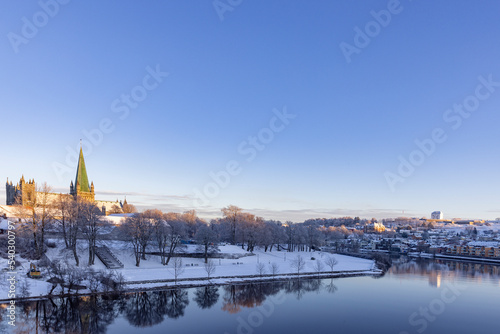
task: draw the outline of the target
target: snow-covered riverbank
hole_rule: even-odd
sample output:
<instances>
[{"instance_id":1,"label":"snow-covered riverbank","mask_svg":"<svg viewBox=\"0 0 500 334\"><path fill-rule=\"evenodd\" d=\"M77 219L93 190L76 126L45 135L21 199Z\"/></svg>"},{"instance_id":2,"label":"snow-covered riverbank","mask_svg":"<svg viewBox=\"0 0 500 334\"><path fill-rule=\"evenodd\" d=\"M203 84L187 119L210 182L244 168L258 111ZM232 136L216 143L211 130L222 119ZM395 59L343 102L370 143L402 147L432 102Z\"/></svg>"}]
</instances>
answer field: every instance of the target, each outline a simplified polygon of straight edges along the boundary
<instances>
[{"instance_id":1,"label":"snow-covered riverbank","mask_svg":"<svg viewBox=\"0 0 500 334\"><path fill-rule=\"evenodd\" d=\"M318 261L321 265L320 276L335 277L345 276L374 275L381 274L375 267L375 261L324 252L292 252L276 251L268 252L258 249L251 253L247 252L240 247L231 245L220 246L220 254L225 258L216 258L211 260L215 266L215 271L208 277L203 258L182 257L182 272L175 283L173 259L167 266L162 265L158 256L148 255L146 260L141 261L140 267L135 267L135 259L128 246L125 242L115 241L104 242L125 267L114 270L123 275L127 289L145 289L168 286L196 286L210 284L226 284L230 283L279 279L288 279L297 277L297 269L292 263L299 255L304 259L305 265L300 271L300 277L318 277ZM40 268L43 278L38 280L26 278L30 262L21 258L16 258L22 265L17 267L16 284L16 296L21 297L21 286L24 290L23 297L38 297L47 295L52 287L51 283L45 282L51 277L48 268ZM61 242L57 240L56 247L47 250L47 256L51 261L58 260L66 261L68 265L74 265L74 260L70 252L64 248ZM8 300L8 284L7 279L12 276L3 269L2 286L0 293L0 300ZM86 269L87 249L79 249L81 263L80 267ZM94 270L108 270L100 260L96 258L96 263L92 266ZM333 255L338 263L334 266L333 270L324 262ZM196 252L196 246L189 244L183 252L190 253ZM7 260L2 258L0 264L2 268L6 268ZM89 293L84 289L78 293ZM275 270L270 269L274 266Z\"/></svg>"}]
</instances>

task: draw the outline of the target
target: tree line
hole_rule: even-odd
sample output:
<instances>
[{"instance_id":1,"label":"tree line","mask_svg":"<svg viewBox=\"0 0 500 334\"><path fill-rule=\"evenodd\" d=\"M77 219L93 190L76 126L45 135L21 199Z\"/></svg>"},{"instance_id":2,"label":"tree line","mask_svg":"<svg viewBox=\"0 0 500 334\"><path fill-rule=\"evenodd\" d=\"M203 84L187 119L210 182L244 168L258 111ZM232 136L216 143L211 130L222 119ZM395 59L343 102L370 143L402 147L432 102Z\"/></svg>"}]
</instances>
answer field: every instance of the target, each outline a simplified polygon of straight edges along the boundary
<instances>
[{"instance_id":1,"label":"tree line","mask_svg":"<svg viewBox=\"0 0 500 334\"><path fill-rule=\"evenodd\" d=\"M149 254L158 255L162 264L167 266L176 254L183 252L184 243L197 243L197 252L201 253L207 264L209 257L218 252L220 243L237 245L249 252L253 252L256 247L260 247L266 252L275 250L291 252L298 251L312 251L324 245L327 241L347 238L354 233L358 235L363 232L352 232L343 225L339 226L341 222L360 224L368 222L353 218L311 219L301 223L284 222L264 219L233 205L221 208L221 217L207 221L198 217L194 209L183 213L165 212L154 209L128 215L118 227L114 237L127 241L134 255L136 267ZM62 236L66 248L71 251L77 267L80 263L78 248L83 240L88 249L88 265L95 264L96 249L101 238L112 230L109 222L98 207L93 203L66 195L55 195L46 183L37 188L37 195L26 205L17 204L16 209L19 220L19 242L28 258L41 259L48 246L46 239L48 231L57 233Z\"/></svg>"}]
</instances>

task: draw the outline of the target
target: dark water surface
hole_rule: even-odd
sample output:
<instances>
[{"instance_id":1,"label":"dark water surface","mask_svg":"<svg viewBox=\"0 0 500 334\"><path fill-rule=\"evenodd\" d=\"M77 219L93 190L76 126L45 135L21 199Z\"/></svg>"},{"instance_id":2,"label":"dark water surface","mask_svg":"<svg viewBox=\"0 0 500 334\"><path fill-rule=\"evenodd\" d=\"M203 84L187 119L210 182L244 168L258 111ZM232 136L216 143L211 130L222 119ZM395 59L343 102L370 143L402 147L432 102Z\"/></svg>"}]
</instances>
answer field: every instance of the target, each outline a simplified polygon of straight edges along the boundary
<instances>
[{"instance_id":1,"label":"dark water surface","mask_svg":"<svg viewBox=\"0 0 500 334\"><path fill-rule=\"evenodd\" d=\"M500 333L500 267L494 265L470 264L451 261L400 259L385 276L377 278L369 277L290 281L270 283L153 291L102 297L79 297L36 301L17 305L17 327L13 330L7 326L3 308L1 329L9 332L28 333L58 332L63 333L218 333L222 334L243 333L385 333Z\"/></svg>"}]
</instances>

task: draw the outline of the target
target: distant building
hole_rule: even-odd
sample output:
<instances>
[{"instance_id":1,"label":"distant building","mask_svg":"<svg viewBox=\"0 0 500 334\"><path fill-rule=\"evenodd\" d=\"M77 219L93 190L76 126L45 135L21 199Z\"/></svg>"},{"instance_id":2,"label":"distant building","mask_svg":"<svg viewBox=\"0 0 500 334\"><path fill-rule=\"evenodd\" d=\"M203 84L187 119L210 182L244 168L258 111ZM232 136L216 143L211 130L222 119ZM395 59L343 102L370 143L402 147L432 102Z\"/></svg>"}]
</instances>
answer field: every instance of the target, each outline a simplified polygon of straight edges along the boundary
<instances>
[{"instance_id":1,"label":"distant building","mask_svg":"<svg viewBox=\"0 0 500 334\"><path fill-rule=\"evenodd\" d=\"M380 233L385 231L386 229L385 225L382 223L374 222L367 225L365 225L364 232L366 233L375 232Z\"/></svg>"},{"instance_id":2,"label":"distant building","mask_svg":"<svg viewBox=\"0 0 500 334\"><path fill-rule=\"evenodd\" d=\"M76 199L79 199L95 203L98 208L105 214L115 211L118 209L122 209L126 202L122 203L121 201L104 201L96 200L93 182L89 183L82 148L80 148L80 152L77 169L75 182L71 181L69 194L61 194L51 193L51 200L57 200L61 196L71 196ZM36 184L33 178L27 181L26 182L23 175L18 183L15 185L7 179L6 188L6 202L7 206L18 204L25 206L29 206L35 200L37 195Z\"/></svg>"},{"instance_id":3,"label":"distant building","mask_svg":"<svg viewBox=\"0 0 500 334\"><path fill-rule=\"evenodd\" d=\"M437 219L442 220L443 218L443 213L440 211L435 211L431 213L431 219Z\"/></svg>"}]
</instances>

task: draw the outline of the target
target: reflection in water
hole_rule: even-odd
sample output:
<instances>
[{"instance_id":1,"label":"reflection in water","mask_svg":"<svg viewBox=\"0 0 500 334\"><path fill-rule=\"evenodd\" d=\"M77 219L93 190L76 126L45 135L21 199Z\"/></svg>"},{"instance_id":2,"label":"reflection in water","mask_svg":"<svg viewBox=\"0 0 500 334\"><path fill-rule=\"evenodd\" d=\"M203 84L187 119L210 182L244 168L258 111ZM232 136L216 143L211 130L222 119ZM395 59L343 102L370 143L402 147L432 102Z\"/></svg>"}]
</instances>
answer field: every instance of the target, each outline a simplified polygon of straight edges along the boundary
<instances>
[{"instance_id":1,"label":"reflection in water","mask_svg":"<svg viewBox=\"0 0 500 334\"><path fill-rule=\"evenodd\" d=\"M186 289L175 288L170 290L141 292L128 294L124 297L124 305L122 312L131 325L138 327L150 327L158 324L164 321L165 316L175 319L184 315L184 311L189 303L188 294Z\"/></svg>"},{"instance_id":2,"label":"reflection in water","mask_svg":"<svg viewBox=\"0 0 500 334\"><path fill-rule=\"evenodd\" d=\"M333 293L338 289L334 284L334 278L325 286L323 281L319 279L296 279L282 282L262 283L235 285L229 285L222 288L224 292L222 310L232 314L240 312L243 307L250 308L261 306L268 297L277 295L281 290L288 294L294 294L299 301L305 293L315 291L319 293L324 286L327 292Z\"/></svg>"},{"instance_id":3,"label":"reflection in water","mask_svg":"<svg viewBox=\"0 0 500 334\"><path fill-rule=\"evenodd\" d=\"M114 299L107 296L87 296L85 297L73 297L32 301L18 304L19 308L18 318L16 322L14 333L40 333L44 332L69 333L105 333L108 325L111 324L119 313L120 303L120 299Z\"/></svg>"},{"instance_id":4,"label":"reflection in water","mask_svg":"<svg viewBox=\"0 0 500 334\"><path fill-rule=\"evenodd\" d=\"M338 288L337 287L334 283L334 279L333 278L325 285L325 289L327 292L332 294L336 292Z\"/></svg>"},{"instance_id":5,"label":"reflection in water","mask_svg":"<svg viewBox=\"0 0 500 334\"><path fill-rule=\"evenodd\" d=\"M403 256L400 260L393 262L393 266L389 269L388 274L399 276L421 276L428 277L430 286L439 288L444 280L451 281L458 279L466 279L475 283L490 282L497 285L500 277L500 266L496 265L480 263L470 263L439 259L431 260L421 259L410 260Z\"/></svg>"},{"instance_id":6,"label":"reflection in water","mask_svg":"<svg viewBox=\"0 0 500 334\"><path fill-rule=\"evenodd\" d=\"M252 308L262 305L268 297L276 295L282 291L287 294L294 294L298 300L307 292L319 291L323 288L330 293L334 293L337 289L333 279L324 282L318 279L302 279L282 282L260 283L229 285L220 287L214 286L206 286L193 289L184 289L178 288L159 291L149 291L110 296L106 295L61 298L31 301L17 304L22 308L22 314L18 315L18 325L15 330L16 333L48 332L63 333L105 333L109 325L119 316L123 316L132 327L152 327L161 323L167 318L175 319L184 316L185 310L189 303L188 290L192 291L194 301L200 309L211 309L219 300L220 293L223 294L221 310L231 313L238 313L244 308Z\"/></svg>"},{"instance_id":7,"label":"reflection in water","mask_svg":"<svg viewBox=\"0 0 500 334\"><path fill-rule=\"evenodd\" d=\"M202 287L196 288L195 296L194 300L201 309L208 309L212 307L213 305L217 303L219 296L218 288L214 286L206 286Z\"/></svg>"},{"instance_id":8,"label":"reflection in water","mask_svg":"<svg viewBox=\"0 0 500 334\"><path fill-rule=\"evenodd\" d=\"M179 288L164 290L128 293L117 295L85 296L49 299L18 303L17 316L17 325L13 333L105 333L110 325L119 317L124 324L128 322L129 327L137 328L154 327L159 330L165 327L164 320L182 318L185 314L194 312L193 306L207 312L221 312L235 314L249 309L263 306L267 300L285 294L292 296L301 301L304 296L311 293L334 294L339 290L335 284L338 279L299 279L283 281L219 286L205 286L192 289L183 289ZM387 275L392 277L414 279L414 277L426 277L432 287L440 288L445 282L463 278L473 282L493 282L498 285L500 275L499 266L488 264L474 264L451 261L402 258L394 262ZM4 306L0 313L5 320L6 311ZM190 301L194 304L186 311Z\"/></svg>"}]
</instances>

